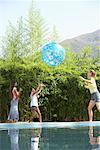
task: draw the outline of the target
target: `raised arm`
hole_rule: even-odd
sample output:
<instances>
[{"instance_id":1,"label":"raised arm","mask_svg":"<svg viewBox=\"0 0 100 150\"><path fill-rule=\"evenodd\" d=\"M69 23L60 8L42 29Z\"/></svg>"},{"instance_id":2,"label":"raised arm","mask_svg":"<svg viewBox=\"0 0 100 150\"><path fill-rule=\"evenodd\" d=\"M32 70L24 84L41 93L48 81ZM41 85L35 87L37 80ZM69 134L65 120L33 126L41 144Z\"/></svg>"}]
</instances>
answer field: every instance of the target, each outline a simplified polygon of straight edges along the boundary
<instances>
[{"instance_id":1,"label":"raised arm","mask_svg":"<svg viewBox=\"0 0 100 150\"><path fill-rule=\"evenodd\" d=\"M45 85L43 84L41 84L37 87L36 92L38 94L39 94Z\"/></svg>"},{"instance_id":2,"label":"raised arm","mask_svg":"<svg viewBox=\"0 0 100 150\"><path fill-rule=\"evenodd\" d=\"M41 88L41 85L39 85L36 90L35 92L37 93Z\"/></svg>"},{"instance_id":3,"label":"raised arm","mask_svg":"<svg viewBox=\"0 0 100 150\"><path fill-rule=\"evenodd\" d=\"M85 82L93 84L92 83L92 81L84 78L81 76L80 75L80 79Z\"/></svg>"},{"instance_id":4,"label":"raised arm","mask_svg":"<svg viewBox=\"0 0 100 150\"><path fill-rule=\"evenodd\" d=\"M17 88L15 86L12 91L13 97L15 94L16 98L19 98L20 94L17 90Z\"/></svg>"},{"instance_id":5,"label":"raised arm","mask_svg":"<svg viewBox=\"0 0 100 150\"><path fill-rule=\"evenodd\" d=\"M44 87L40 87L40 88L37 93L37 94L41 93L41 92L43 88Z\"/></svg>"}]
</instances>

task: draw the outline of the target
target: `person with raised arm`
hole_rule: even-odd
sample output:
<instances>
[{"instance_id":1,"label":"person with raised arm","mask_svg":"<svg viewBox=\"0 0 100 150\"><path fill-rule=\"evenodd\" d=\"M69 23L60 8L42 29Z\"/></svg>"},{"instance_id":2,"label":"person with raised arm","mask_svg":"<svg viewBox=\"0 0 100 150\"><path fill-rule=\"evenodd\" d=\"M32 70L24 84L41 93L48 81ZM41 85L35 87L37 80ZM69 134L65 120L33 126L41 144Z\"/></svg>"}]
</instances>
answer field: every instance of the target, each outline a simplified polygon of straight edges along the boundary
<instances>
[{"instance_id":1,"label":"person with raised arm","mask_svg":"<svg viewBox=\"0 0 100 150\"><path fill-rule=\"evenodd\" d=\"M37 88L36 91L33 87L30 95L31 102L30 103L31 112L32 114L30 118L29 122L33 121L34 117L34 114L36 111L39 117L39 121L42 122L42 117L38 104L38 98L41 91L45 85L44 84L40 84Z\"/></svg>"},{"instance_id":2,"label":"person with raised arm","mask_svg":"<svg viewBox=\"0 0 100 150\"><path fill-rule=\"evenodd\" d=\"M88 111L89 121L92 121L93 119L93 110L92 110L95 105L96 105L97 108L100 113L100 94L97 88L96 82L95 79L96 74L94 70L90 70L89 72L88 70L87 77L89 79L85 79L81 76L80 75L80 79L85 82L85 88L89 89L89 90L91 94L91 99L88 106Z\"/></svg>"},{"instance_id":3,"label":"person with raised arm","mask_svg":"<svg viewBox=\"0 0 100 150\"><path fill-rule=\"evenodd\" d=\"M11 102L10 111L8 117L8 121L11 122L17 122L19 120L19 116L18 105L19 101L20 93L17 88L17 82L15 81L13 82L12 83L10 91L12 99Z\"/></svg>"}]
</instances>

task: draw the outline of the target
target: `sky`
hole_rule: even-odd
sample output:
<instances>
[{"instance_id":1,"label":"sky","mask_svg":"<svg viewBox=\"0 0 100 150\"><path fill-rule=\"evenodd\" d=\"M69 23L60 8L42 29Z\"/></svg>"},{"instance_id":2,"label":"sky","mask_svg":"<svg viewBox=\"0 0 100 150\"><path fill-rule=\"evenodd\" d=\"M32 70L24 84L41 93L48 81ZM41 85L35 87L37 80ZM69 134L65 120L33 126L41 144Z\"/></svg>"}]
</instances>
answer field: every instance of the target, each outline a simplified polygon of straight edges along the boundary
<instances>
[{"instance_id":1,"label":"sky","mask_svg":"<svg viewBox=\"0 0 100 150\"><path fill-rule=\"evenodd\" d=\"M61 40L72 38L79 35L92 32L98 29L100 29L100 0L35 0L37 8L39 8L42 14L46 20L48 24L48 26L53 27L51 26L56 25L57 29L59 33L60 39L63 39ZM28 11L31 4L31 0L0 0L0 36L5 35L6 33L6 29L8 24L8 20L9 20L14 24L16 24L17 20L22 16L25 18L27 17Z\"/></svg>"}]
</instances>

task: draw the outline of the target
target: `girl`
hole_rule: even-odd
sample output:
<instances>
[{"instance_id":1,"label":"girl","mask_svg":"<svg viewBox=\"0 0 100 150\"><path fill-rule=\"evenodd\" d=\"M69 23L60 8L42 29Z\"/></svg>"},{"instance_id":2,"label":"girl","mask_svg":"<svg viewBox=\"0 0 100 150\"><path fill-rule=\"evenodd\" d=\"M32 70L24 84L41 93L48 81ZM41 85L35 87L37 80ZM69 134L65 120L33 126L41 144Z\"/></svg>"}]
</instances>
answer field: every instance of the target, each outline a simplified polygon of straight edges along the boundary
<instances>
[{"instance_id":1,"label":"girl","mask_svg":"<svg viewBox=\"0 0 100 150\"><path fill-rule=\"evenodd\" d=\"M12 85L11 92L12 98L11 103L10 112L8 118L9 121L11 122L15 122L19 120L19 115L18 108L18 104L20 93L19 91L18 93L17 86L17 82L13 82Z\"/></svg>"},{"instance_id":2,"label":"girl","mask_svg":"<svg viewBox=\"0 0 100 150\"><path fill-rule=\"evenodd\" d=\"M84 79L84 78L80 76L80 79L84 81L85 83L85 87L89 89L91 94L91 99L88 106L88 111L89 121L92 121L93 119L93 111L92 110L95 105L96 105L97 108L100 113L100 94L97 88L96 83L94 77L95 79L96 74L94 70L89 70L91 71L88 71L87 75L88 79Z\"/></svg>"},{"instance_id":3,"label":"girl","mask_svg":"<svg viewBox=\"0 0 100 150\"><path fill-rule=\"evenodd\" d=\"M31 99L30 106L32 114L31 119L30 117L30 121L33 121L34 117L34 113L37 112L39 117L39 121L42 122L42 118L40 110L38 106L38 95L41 91L44 85L42 84L40 84L36 90L33 88L32 89L30 96Z\"/></svg>"}]
</instances>

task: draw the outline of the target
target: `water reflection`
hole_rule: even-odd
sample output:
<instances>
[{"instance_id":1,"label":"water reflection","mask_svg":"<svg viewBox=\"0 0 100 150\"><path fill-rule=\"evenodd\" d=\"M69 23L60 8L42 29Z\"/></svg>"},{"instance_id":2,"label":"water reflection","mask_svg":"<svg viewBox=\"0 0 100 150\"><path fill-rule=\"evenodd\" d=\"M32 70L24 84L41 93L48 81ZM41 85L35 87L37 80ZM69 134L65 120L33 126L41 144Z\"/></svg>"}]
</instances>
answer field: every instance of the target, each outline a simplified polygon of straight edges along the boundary
<instances>
[{"instance_id":1,"label":"water reflection","mask_svg":"<svg viewBox=\"0 0 100 150\"><path fill-rule=\"evenodd\" d=\"M39 148L39 141L41 133L41 128L37 129L32 129L31 132L32 133L31 136L31 150L38 150Z\"/></svg>"},{"instance_id":2,"label":"water reflection","mask_svg":"<svg viewBox=\"0 0 100 150\"><path fill-rule=\"evenodd\" d=\"M47 128L29 129L22 129L18 130L18 129L1 130L0 133L0 150L100 150L100 126L96 127L89 127L71 128Z\"/></svg>"},{"instance_id":3,"label":"water reflection","mask_svg":"<svg viewBox=\"0 0 100 150\"><path fill-rule=\"evenodd\" d=\"M9 138L10 136L11 149L12 150L19 150L19 143L18 145L19 139L19 130L17 129L9 129L8 132Z\"/></svg>"},{"instance_id":4,"label":"water reflection","mask_svg":"<svg viewBox=\"0 0 100 150\"><path fill-rule=\"evenodd\" d=\"M10 136L10 144L11 150L20 150L22 149L27 150L25 149L33 150L39 150L39 144L41 132L41 128L37 128L39 129L35 129L21 130L20 131L17 129L9 129L8 132L8 139ZM19 134L20 136L20 141L19 138Z\"/></svg>"},{"instance_id":5,"label":"water reflection","mask_svg":"<svg viewBox=\"0 0 100 150\"><path fill-rule=\"evenodd\" d=\"M100 150L100 130L95 130L95 127L91 127L93 126L89 127L89 142L91 146L91 149L94 150Z\"/></svg>"}]
</instances>

